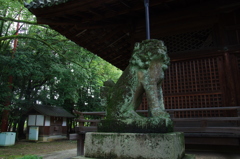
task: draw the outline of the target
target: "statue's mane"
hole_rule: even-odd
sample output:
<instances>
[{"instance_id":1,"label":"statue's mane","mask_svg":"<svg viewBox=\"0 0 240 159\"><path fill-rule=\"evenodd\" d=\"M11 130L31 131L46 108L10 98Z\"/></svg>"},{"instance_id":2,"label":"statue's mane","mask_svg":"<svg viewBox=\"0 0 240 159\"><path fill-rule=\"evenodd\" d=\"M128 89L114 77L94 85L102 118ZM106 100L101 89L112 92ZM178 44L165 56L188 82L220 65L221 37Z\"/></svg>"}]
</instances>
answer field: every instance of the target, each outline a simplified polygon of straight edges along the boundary
<instances>
[{"instance_id":1,"label":"statue's mane","mask_svg":"<svg viewBox=\"0 0 240 159\"><path fill-rule=\"evenodd\" d=\"M167 54L167 49L164 45L164 43L163 41L152 39L154 40L146 40L141 43L136 43L134 48L132 57L129 62L131 66L136 66L142 69L147 69L152 61L154 60L158 60L162 62L164 64L163 69L166 69L168 66L170 62L169 58Z\"/></svg>"}]
</instances>

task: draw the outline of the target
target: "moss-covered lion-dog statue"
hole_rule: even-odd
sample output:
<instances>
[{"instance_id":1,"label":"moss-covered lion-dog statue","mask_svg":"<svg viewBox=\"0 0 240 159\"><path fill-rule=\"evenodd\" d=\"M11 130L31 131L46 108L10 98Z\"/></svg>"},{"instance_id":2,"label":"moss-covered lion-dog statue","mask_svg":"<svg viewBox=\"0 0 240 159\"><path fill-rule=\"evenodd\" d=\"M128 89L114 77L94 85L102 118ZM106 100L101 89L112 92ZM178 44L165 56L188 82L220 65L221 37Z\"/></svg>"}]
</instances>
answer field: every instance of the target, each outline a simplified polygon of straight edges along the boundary
<instances>
[{"instance_id":1,"label":"moss-covered lion-dog statue","mask_svg":"<svg viewBox=\"0 0 240 159\"><path fill-rule=\"evenodd\" d=\"M105 97L106 102L107 112L106 120L103 120L99 123L98 128L99 131L110 132L172 132L172 122L170 118L168 113L165 111L163 99L162 89L161 85L164 77L164 70L166 70L169 64L169 58L167 55L167 50L162 41L157 40L153 39L154 40L145 40L140 43L136 43L134 48L133 53L128 66L125 70L122 75L119 79L115 85L110 81L105 82L104 86L108 87L108 91ZM142 100L142 95L146 92L147 101L148 105L149 117L145 117L140 115L135 111L140 105Z\"/></svg>"}]
</instances>

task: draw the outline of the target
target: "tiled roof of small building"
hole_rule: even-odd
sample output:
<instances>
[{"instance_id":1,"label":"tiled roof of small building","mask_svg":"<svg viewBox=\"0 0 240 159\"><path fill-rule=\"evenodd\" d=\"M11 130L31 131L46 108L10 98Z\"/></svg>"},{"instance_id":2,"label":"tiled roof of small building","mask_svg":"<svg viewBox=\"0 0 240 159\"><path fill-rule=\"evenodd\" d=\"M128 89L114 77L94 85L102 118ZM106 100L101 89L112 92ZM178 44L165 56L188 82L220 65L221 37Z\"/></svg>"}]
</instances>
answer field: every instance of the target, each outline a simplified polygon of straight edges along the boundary
<instances>
[{"instance_id":1,"label":"tiled roof of small building","mask_svg":"<svg viewBox=\"0 0 240 159\"><path fill-rule=\"evenodd\" d=\"M29 9L34 8L34 9L39 8L49 7L54 5L58 5L69 1L71 0L33 0L33 1L29 3L25 3L25 7Z\"/></svg>"},{"instance_id":2,"label":"tiled roof of small building","mask_svg":"<svg viewBox=\"0 0 240 159\"><path fill-rule=\"evenodd\" d=\"M50 116L63 117L74 118L75 116L65 110L64 108L55 106L38 105L37 105L35 105L31 108L33 109L40 113L44 115Z\"/></svg>"}]
</instances>

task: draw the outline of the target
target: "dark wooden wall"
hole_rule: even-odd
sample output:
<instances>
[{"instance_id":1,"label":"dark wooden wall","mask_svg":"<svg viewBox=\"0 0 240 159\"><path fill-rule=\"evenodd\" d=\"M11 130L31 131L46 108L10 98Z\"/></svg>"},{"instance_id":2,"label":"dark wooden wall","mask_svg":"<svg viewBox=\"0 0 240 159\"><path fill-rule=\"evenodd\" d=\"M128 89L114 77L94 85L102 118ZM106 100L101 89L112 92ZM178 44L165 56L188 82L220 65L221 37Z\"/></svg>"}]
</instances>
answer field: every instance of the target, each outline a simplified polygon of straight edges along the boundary
<instances>
[{"instance_id":1,"label":"dark wooden wall","mask_svg":"<svg viewBox=\"0 0 240 159\"><path fill-rule=\"evenodd\" d=\"M50 126L39 126L39 135L41 136L45 136L60 135L67 135L67 126L62 126L63 118L64 117L55 117L51 116L50 119Z\"/></svg>"},{"instance_id":2,"label":"dark wooden wall","mask_svg":"<svg viewBox=\"0 0 240 159\"><path fill-rule=\"evenodd\" d=\"M168 49L168 53L171 59L171 63L168 69L165 73L165 77L163 85L163 90L165 106L166 109L198 108L215 107L240 106L240 27L240 10L235 10L235 11L218 14L217 22L207 27L197 29L193 31L177 33L178 34L166 36L161 38L165 43ZM233 111L211 110L213 111L196 111L176 112L175 117L185 118L190 117L209 117L232 116L237 116L237 112ZM147 100L144 98L140 109L147 110Z\"/></svg>"}]
</instances>

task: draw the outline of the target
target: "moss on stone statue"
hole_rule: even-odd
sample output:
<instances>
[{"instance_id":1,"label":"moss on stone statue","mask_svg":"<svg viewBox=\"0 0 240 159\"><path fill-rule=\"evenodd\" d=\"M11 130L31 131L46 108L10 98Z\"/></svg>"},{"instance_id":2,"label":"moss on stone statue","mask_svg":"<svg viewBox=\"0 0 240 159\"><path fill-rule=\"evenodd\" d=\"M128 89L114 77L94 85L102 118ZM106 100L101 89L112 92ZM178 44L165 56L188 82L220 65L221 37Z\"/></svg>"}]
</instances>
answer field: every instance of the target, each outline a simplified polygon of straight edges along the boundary
<instances>
[{"instance_id":1,"label":"moss on stone statue","mask_svg":"<svg viewBox=\"0 0 240 159\"><path fill-rule=\"evenodd\" d=\"M143 118L143 120L136 120L132 119L124 120L117 120L119 119L111 120L110 119L102 120L98 125L98 131L101 132L111 132L130 133L162 133L173 132L173 128L172 121L167 118L160 118L156 120L155 118Z\"/></svg>"},{"instance_id":2,"label":"moss on stone statue","mask_svg":"<svg viewBox=\"0 0 240 159\"><path fill-rule=\"evenodd\" d=\"M140 43L136 43L134 48L132 57L130 60L129 65L124 72L115 85L113 83L109 89L108 87L108 92L105 96L105 102L107 109L107 120L101 122L98 127L99 131L110 132L133 132L137 131L142 132L171 132L173 128L171 120L169 114L165 110L163 99L162 89L161 84L163 80L164 76L164 70L166 70L170 61L167 55L166 50L167 50L162 41L151 39L153 40L145 40ZM148 109L150 116L147 118L140 115L135 111L140 106L144 92L146 94L149 110Z\"/></svg>"}]
</instances>

